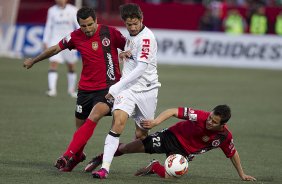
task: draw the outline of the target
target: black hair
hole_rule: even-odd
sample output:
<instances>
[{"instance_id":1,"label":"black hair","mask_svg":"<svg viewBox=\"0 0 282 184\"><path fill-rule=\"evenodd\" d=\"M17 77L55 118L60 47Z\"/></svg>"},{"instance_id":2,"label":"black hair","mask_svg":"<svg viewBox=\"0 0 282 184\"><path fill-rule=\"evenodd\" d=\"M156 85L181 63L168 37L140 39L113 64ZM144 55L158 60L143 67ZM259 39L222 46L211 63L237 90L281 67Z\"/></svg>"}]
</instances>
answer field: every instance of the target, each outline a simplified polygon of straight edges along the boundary
<instances>
[{"instance_id":1,"label":"black hair","mask_svg":"<svg viewBox=\"0 0 282 184\"><path fill-rule=\"evenodd\" d=\"M217 106L213 109L213 111L214 115L222 117L221 118L221 120L220 124L224 124L228 122L228 121L231 117L231 110L229 106L227 105L219 105Z\"/></svg>"},{"instance_id":2,"label":"black hair","mask_svg":"<svg viewBox=\"0 0 282 184\"><path fill-rule=\"evenodd\" d=\"M127 4L121 5L120 8L120 13L121 17L124 21L128 18L132 18L131 19L135 18L139 19L139 20L143 18L143 12L141 10L140 6L134 3L129 3Z\"/></svg>"},{"instance_id":3,"label":"black hair","mask_svg":"<svg viewBox=\"0 0 282 184\"><path fill-rule=\"evenodd\" d=\"M79 19L83 19L84 20L88 18L88 17L92 17L95 22L96 18L96 14L94 8L84 7L83 7L79 9L77 13L77 21L79 24Z\"/></svg>"}]
</instances>

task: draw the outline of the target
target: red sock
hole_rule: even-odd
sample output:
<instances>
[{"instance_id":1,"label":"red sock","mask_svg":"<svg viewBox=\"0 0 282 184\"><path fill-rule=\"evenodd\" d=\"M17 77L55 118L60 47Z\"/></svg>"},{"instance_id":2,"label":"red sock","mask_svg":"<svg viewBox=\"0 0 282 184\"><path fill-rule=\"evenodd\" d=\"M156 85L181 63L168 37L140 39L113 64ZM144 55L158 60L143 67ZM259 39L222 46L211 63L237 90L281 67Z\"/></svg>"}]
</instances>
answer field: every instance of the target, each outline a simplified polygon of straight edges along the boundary
<instances>
[{"instance_id":1,"label":"red sock","mask_svg":"<svg viewBox=\"0 0 282 184\"><path fill-rule=\"evenodd\" d=\"M82 146L76 154L76 155L78 158L82 155L84 148L86 144Z\"/></svg>"},{"instance_id":2,"label":"red sock","mask_svg":"<svg viewBox=\"0 0 282 184\"><path fill-rule=\"evenodd\" d=\"M64 153L64 157L65 156L71 157L79 152L79 151L82 152L85 145L92 135L97 124L97 123L89 119L87 119L83 125L78 129L76 131L73 136L73 138L67 149L68 150Z\"/></svg>"},{"instance_id":3,"label":"red sock","mask_svg":"<svg viewBox=\"0 0 282 184\"><path fill-rule=\"evenodd\" d=\"M165 170L164 166L159 163L160 162L155 162L152 167L152 171L158 175L162 178L165 178Z\"/></svg>"}]
</instances>

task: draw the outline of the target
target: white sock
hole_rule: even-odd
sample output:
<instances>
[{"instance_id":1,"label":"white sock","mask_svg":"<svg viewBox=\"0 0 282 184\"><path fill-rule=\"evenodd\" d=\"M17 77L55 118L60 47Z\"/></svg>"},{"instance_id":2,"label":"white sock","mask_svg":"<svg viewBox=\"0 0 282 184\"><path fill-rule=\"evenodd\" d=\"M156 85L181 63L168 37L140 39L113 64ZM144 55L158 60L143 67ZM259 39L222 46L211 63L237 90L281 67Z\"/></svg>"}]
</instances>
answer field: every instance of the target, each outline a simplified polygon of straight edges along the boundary
<instances>
[{"instance_id":1,"label":"white sock","mask_svg":"<svg viewBox=\"0 0 282 184\"><path fill-rule=\"evenodd\" d=\"M112 132L110 132L107 136L105 142L103 158L102 168L106 169L109 173L110 166L113 159L115 153L117 149L119 144L119 134L117 134L118 136L116 137L114 137L113 135L109 135L114 133Z\"/></svg>"},{"instance_id":2,"label":"white sock","mask_svg":"<svg viewBox=\"0 0 282 184\"><path fill-rule=\"evenodd\" d=\"M68 72L67 76L68 82L68 92L71 93L75 92L76 90L76 86L77 74L74 72L70 73L72 72Z\"/></svg>"},{"instance_id":3,"label":"white sock","mask_svg":"<svg viewBox=\"0 0 282 184\"><path fill-rule=\"evenodd\" d=\"M58 74L57 71L50 70L48 73L48 84L49 90L55 92L57 91L56 87L57 87Z\"/></svg>"}]
</instances>

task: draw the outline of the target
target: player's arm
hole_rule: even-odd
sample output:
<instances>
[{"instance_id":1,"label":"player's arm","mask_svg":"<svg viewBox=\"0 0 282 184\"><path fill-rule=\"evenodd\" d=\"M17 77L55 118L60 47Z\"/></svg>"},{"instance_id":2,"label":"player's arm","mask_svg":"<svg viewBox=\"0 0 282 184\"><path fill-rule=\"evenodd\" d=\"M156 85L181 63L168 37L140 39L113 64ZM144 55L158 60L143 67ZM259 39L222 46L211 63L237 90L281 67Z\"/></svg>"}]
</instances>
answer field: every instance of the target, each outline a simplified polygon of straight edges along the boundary
<instances>
[{"instance_id":1,"label":"player's arm","mask_svg":"<svg viewBox=\"0 0 282 184\"><path fill-rule=\"evenodd\" d=\"M243 170L238 152L236 151L235 153L230 159L238 173L238 174L243 181L257 181L255 180L257 179L252 176L246 175Z\"/></svg>"},{"instance_id":2,"label":"player's arm","mask_svg":"<svg viewBox=\"0 0 282 184\"><path fill-rule=\"evenodd\" d=\"M128 84L132 83L140 77L145 71L148 65L147 63L143 62L138 62L136 68L129 74L125 77L123 78L118 82L112 86L111 86L109 90L109 94L106 95L106 98L112 98L112 97L116 98L116 97L122 90L126 88Z\"/></svg>"},{"instance_id":3,"label":"player's arm","mask_svg":"<svg viewBox=\"0 0 282 184\"><path fill-rule=\"evenodd\" d=\"M53 45L55 46L50 47L45 50L40 54L34 58L29 58L24 61L23 66L24 67L28 69L30 68L36 63L43 60L48 58L58 53L62 50L59 45L58 43L57 45Z\"/></svg>"},{"instance_id":4,"label":"player's arm","mask_svg":"<svg viewBox=\"0 0 282 184\"><path fill-rule=\"evenodd\" d=\"M152 120L146 120L141 123L141 125L145 128L149 129L154 127L160 124L171 117L178 117L178 108L170 108L172 109L168 109L162 112L156 119Z\"/></svg>"}]
</instances>

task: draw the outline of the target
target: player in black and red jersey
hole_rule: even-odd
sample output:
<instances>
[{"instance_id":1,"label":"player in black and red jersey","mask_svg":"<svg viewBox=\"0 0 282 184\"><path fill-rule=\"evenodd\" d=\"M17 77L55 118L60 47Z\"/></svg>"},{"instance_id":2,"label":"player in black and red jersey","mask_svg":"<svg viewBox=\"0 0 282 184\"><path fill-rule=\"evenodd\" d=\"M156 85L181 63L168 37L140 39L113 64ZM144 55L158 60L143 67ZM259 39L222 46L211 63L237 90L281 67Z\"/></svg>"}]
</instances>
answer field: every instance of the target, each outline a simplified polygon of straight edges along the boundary
<instances>
[{"instance_id":1,"label":"player in black and red jersey","mask_svg":"<svg viewBox=\"0 0 282 184\"><path fill-rule=\"evenodd\" d=\"M169 118L173 116L186 121L181 121L168 128L150 135L143 140L136 140L127 144L120 144L116 153L115 156L119 156L123 154L134 153L147 153L151 154L158 153L165 153L167 156L173 154L180 154L186 156L190 162L196 155L204 153L212 149L219 148L223 151L228 159L229 157L241 179L245 181L253 181L257 180L253 177L245 174L242 168L239 155L234 145L232 135L226 124L231 116L231 111L228 105L218 105L210 112L183 107L169 109L163 112L154 120L147 120L142 123L143 128L153 128ZM147 166L137 171L135 175L138 176L142 176L155 173L163 178L167 178L170 176L165 172L165 168L157 161L155 160ZM85 168L86 171L91 171L101 164L103 155L103 153L93 159Z\"/></svg>"},{"instance_id":2,"label":"player in black and red jersey","mask_svg":"<svg viewBox=\"0 0 282 184\"><path fill-rule=\"evenodd\" d=\"M52 56L60 52L65 49L77 49L80 53L82 57L83 66L78 87L78 96L76 104L76 110L75 114L76 120L76 126L78 130L74 133L73 138L66 151L56 162L55 166L62 171L71 171L77 164L85 159L85 155L83 152L84 146L92 135L95 128L98 122L103 116L110 115L110 111L113 105L111 101L105 99L105 96L108 92L109 87L119 81L121 76L120 71L118 57L118 49L123 50L125 43L125 39L119 31L112 27L100 24L97 24L97 19L94 9L85 7L78 10L77 15L77 20L80 26L80 29L75 30L64 38L56 45L49 48L34 58L25 59L23 66L28 69L32 67L36 63Z\"/></svg>"}]
</instances>

